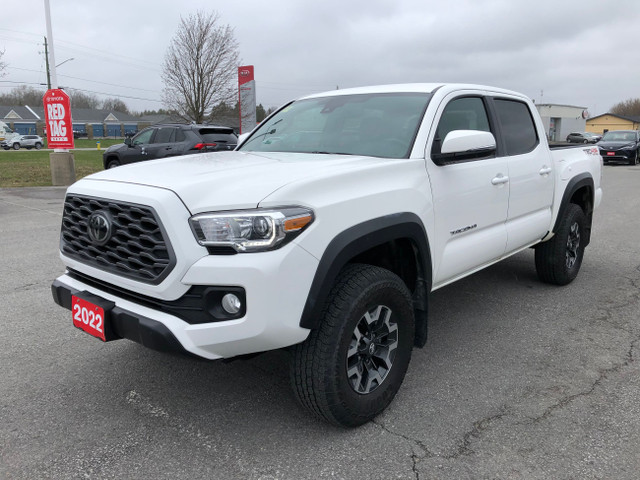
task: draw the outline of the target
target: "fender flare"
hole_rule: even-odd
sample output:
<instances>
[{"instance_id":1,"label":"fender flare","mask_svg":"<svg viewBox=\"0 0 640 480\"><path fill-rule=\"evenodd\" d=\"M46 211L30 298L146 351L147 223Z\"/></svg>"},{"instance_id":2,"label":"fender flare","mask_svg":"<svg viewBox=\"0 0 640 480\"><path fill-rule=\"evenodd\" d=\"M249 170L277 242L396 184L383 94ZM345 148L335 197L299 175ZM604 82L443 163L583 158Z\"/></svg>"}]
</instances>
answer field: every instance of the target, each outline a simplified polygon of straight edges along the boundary
<instances>
[{"instance_id":1,"label":"fender flare","mask_svg":"<svg viewBox=\"0 0 640 480\"><path fill-rule=\"evenodd\" d=\"M369 220L351 227L337 235L328 245L321 258L310 289L300 322L301 328L314 329L318 327L321 319L321 314L324 304L337 277L342 269L352 258L372 248L396 239L409 238L417 249L418 260L421 264L424 281L417 288L423 287L426 291L417 296L425 306L417 305L414 299L414 308L418 308L426 311L426 296L431 290L432 271L430 250L425 228L419 217L413 213L406 212L384 216Z\"/></svg>"},{"instance_id":2,"label":"fender flare","mask_svg":"<svg viewBox=\"0 0 640 480\"><path fill-rule=\"evenodd\" d=\"M556 217L553 228L553 232L556 232L570 202L570 200L576 191L583 187L588 187L591 192L591 196L590 200L592 207L594 203L595 189L593 177L588 173L585 172L577 175L569 181L563 194L557 217ZM587 237L585 246L589 245L590 239L593 214L593 206L591 209L585 212L587 219Z\"/></svg>"}]
</instances>

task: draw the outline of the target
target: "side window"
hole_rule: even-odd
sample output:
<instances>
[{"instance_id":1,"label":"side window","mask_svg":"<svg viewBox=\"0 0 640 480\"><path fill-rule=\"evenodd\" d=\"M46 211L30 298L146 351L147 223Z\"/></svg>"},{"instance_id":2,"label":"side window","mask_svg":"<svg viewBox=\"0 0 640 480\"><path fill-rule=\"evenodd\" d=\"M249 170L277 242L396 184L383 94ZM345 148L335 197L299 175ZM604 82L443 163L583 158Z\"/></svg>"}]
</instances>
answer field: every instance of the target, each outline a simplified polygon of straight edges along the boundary
<instances>
[{"instance_id":1,"label":"side window","mask_svg":"<svg viewBox=\"0 0 640 480\"><path fill-rule=\"evenodd\" d=\"M536 128L528 106L524 102L502 99L495 99L496 112L500 122L502 135L504 140L507 155L512 156L530 152L538 145L539 141Z\"/></svg>"},{"instance_id":2,"label":"side window","mask_svg":"<svg viewBox=\"0 0 640 480\"><path fill-rule=\"evenodd\" d=\"M175 131L175 137L174 142L178 143L183 142L184 142L186 138L184 133L182 129L178 128L176 128Z\"/></svg>"},{"instance_id":3,"label":"side window","mask_svg":"<svg viewBox=\"0 0 640 480\"><path fill-rule=\"evenodd\" d=\"M447 134L455 130L468 130L491 131L487 113L483 100L479 97L463 97L452 100L445 108L439 121L431 153L436 154L440 154L441 145Z\"/></svg>"},{"instance_id":4,"label":"side window","mask_svg":"<svg viewBox=\"0 0 640 480\"><path fill-rule=\"evenodd\" d=\"M149 128L151 129L145 130L144 130L137 135L132 139L132 145L149 144L154 130L154 129Z\"/></svg>"},{"instance_id":5,"label":"side window","mask_svg":"<svg viewBox=\"0 0 640 480\"><path fill-rule=\"evenodd\" d=\"M154 138L153 143L158 144L173 143L175 136L175 127L161 127L157 129L156 134Z\"/></svg>"}]
</instances>

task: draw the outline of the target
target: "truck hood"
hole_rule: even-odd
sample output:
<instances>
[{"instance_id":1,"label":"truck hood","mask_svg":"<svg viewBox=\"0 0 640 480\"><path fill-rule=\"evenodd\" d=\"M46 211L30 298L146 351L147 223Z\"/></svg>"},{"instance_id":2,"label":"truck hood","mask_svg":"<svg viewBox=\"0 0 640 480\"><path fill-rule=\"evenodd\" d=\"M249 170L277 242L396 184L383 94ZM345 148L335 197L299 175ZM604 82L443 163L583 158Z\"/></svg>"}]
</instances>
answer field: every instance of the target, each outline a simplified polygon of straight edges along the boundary
<instances>
[{"instance_id":1,"label":"truck hood","mask_svg":"<svg viewBox=\"0 0 640 480\"><path fill-rule=\"evenodd\" d=\"M204 153L142 162L123 166L96 173L79 181L102 181L151 186L171 190L178 195L193 214L214 210L254 208L264 199L276 190L286 185L306 178L338 175L393 161L388 159L356 156L294 153L232 152Z\"/></svg>"}]
</instances>

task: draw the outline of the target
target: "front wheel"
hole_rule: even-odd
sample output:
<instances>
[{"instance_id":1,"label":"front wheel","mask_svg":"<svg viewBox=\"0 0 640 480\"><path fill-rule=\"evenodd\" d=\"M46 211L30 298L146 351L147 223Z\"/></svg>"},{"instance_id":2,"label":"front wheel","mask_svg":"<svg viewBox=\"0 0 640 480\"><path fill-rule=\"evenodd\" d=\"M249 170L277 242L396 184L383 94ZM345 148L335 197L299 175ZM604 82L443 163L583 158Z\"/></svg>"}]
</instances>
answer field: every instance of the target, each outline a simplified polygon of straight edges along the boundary
<instances>
[{"instance_id":1,"label":"front wheel","mask_svg":"<svg viewBox=\"0 0 640 480\"><path fill-rule=\"evenodd\" d=\"M403 281L392 272L375 266L355 264L346 266L339 276L326 302L320 325L317 329L312 330L307 340L295 347L291 367L292 384L298 401L315 415L339 426L354 427L368 422L380 413L391 403L402 383L410 360L414 337L414 318L411 295Z\"/></svg>"},{"instance_id":2,"label":"front wheel","mask_svg":"<svg viewBox=\"0 0 640 480\"><path fill-rule=\"evenodd\" d=\"M640 163L640 150L636 151L632 158L629 160L629 164L632 165L638 165L636 164Z\"/></svg>"},{"instance_id":3,"label":"front wheel","mask_svg":"<svg viewBox=\"0 0 640 480\"><path fill-rule=\"evenodd\" d=\"M108 161L107 166L106 168L109 169L115 168L121 165L119 161L115 159L112 159Z\"/></svg>"},{"instance_id":4,"label":"front wheel","mask_svg":"<svg viewBox=\"0 0 640 480\"><path fill-rule=\"evenodd\" d=\"M560 285L566 285L575 279L580 269L584 253L586 237L586 217L582 209L578 205L569 204L561 220L555 235L549 240L535 247L535 263L538 276L542 282Z\"/></svg>"},{"instance_id":5,"label":"front wheel","mask_svg":"<svg viewBox=\"0 0 640 480\"><path fill-rule=\"evenodd\" d=\"M14 143L13 145L13 149L15 150L19 150L20 148L20 144L18 143Z\"/></svg>"}]
</instances>

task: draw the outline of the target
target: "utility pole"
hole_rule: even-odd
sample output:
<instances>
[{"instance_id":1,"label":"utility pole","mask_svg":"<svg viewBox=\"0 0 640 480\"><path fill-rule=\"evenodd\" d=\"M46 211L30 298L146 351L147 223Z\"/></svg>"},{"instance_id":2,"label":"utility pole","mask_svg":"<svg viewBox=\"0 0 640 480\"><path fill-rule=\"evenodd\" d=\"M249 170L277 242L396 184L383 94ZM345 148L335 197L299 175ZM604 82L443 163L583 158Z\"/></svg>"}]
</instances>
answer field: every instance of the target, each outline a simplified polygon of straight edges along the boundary
<instances>
[{"instance_id":1,"label":"utility pole","mask_svg":"<svg viewBox=\"0 0 640 480\"><path fill-rule=\"evenodd\" d=\"M74 155L67 149L55 148L53 153L50 153L50 163L52 178L52 185L57 186L70 185L76 181ZM54 89L58 89L58 85L54 52L54 43L51 24L51 17L49 0L44 0L46 26L47 30L47 35L45 38L45 48L47 60L47 77L49 90ZM47 124L47 137L52 138L51 126ZM67 127L72 130L72 124ZM47 118L47 112L45 112L45 118ZM50 44L46 43L48 38Z\"/></svg>"},{"instance_id":2,"label":"utility pole","mask_svg":"<svg viewBox=\"0 0 640 480\"><path fill-rule=\"evenodd\" d=\"M50 73L49 62L48 49L47 38L45 35L44 39L45 55L46 64L47 84L47 89L50 90L51 88L51 82Z\"/></svg>"}]
</instances>

